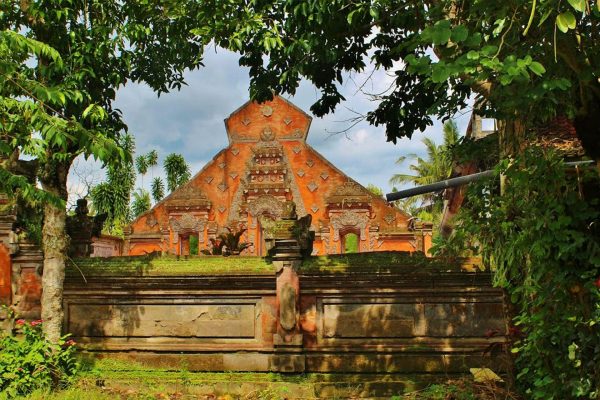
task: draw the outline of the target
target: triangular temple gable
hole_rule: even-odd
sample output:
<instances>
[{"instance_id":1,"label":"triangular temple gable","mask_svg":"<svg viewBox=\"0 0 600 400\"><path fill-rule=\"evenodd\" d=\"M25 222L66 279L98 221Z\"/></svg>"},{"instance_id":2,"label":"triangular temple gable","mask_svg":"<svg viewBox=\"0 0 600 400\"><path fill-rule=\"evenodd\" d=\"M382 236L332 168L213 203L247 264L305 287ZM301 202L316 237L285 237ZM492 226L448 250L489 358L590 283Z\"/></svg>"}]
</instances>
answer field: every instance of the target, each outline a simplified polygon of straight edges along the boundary
<instances>
[{"instance_id":1,"label":"triangular temple gable","mask_svg":"<svg viewBox=\"0 0 600 400\"><path fill-rule=\"evenodd\" d=\"M228 228L246 229L242 240L254 244L244 252L249 255L264 255L266 251L264 240L264 225L281 218L293 203L297 216L312 215L312 228L315 232L314 254L337 254L348 250L345 242L347 235L355 235L357 251L399 250L406 251L427 251L431 241L431 226L415 228L408 215L389 205L381 198L372 194L333 165L306 143L311 118L298 108L281 97L275 97L273 101L260 104L249 101L224 120L230 143L228 147L220 152L197 174L187 183L133 222L126 232L125 253L130 255L157 252L176 254L189 254L190 236L198 236L198 250L211 251L211 240Z\"/></svg>"},{"instance_id":2,"label":"triangular temple gable","mask_svg":"<svg viewBox=\"0 0 600 400\"><path fill-rule=\"evenodd\" d=\"M225 121L225 125L230 144L237 142L256 142L272 136L277 138L278 141L286 141L288 140L305 142L312 118L303 111L288 101L278 96L271 101L260 104L249 101L232 113Z\"/></svg>"}]
</instances>

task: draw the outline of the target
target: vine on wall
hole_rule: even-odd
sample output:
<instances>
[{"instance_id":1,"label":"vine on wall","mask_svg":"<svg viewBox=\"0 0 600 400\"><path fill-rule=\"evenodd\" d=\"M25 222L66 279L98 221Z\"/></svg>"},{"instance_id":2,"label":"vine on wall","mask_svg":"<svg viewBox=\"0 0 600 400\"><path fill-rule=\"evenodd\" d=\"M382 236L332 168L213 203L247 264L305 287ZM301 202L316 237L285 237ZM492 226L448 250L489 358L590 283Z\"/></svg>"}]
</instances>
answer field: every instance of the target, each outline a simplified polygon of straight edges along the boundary
<instances>
[{"instance_id":1,"label":"vine on wall","mask_svg":"<svg viewBox=\"0 0 600 400\"><path fill-rule=\"evenodd\" d=\"M551 151L533 147L528 149L511 162L503 161L497 166L495 179L470 186L467 198L468 202L459 215L460 223L455 232L454 240L438 246L438 251L447 250L459 241L476 247L486 262L495 272L495 283L506 290L516 308L512 331L515 340L511 351L515 354L517 384L527 398L544 399L600 398L600 218L598 173L595 168L584 171L566 168L560 156ZM507 184L505 191L501 196L497 183L500 174L505 175Z\"/></svg>"}]
</instances>

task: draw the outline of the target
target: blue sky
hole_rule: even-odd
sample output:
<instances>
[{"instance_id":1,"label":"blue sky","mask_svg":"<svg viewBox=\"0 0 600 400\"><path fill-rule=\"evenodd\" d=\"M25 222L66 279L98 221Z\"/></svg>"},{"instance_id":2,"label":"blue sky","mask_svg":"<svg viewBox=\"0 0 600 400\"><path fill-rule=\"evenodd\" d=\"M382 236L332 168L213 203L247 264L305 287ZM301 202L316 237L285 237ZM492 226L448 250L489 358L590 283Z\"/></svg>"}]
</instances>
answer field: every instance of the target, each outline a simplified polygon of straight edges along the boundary
<instances>
[{"instance_id":1,"label":"blue sky","mask_svg":"<svg viewBox=\"0 0 600 400\"><path fill-rule=\"evenodd\" d=\"M193 175L220 150L228 145L223 120L233 111L248 100L249 79L247 69L239 67L236 54L212 48L205 53L204 68L186 74L187 86L177 91L157 97L146 85L129 84L117 93L116 107L121 110L131 133L136 141L136 154L143 154L155 148L159 154L159 167L166 155L173 152L182 154L190 165ZM442 123L437 122L423 133L416 132L411 139L402 139L395 145L386 141L384 127L374 127L365 122L360 123L343 133L334 134L350 127L349 119L355 116L352 110L364 113L376 107L369 97L358 90L358 86L363 85L363 92L374 93L387 89L392 80L385 72L367 70L363 73L347 77L341 89L347 100L334 113L321 118L313 118L307 142L343 171L363 185L374 184L388 192L391 188L387 181L393 174L407 171L408 163L399 167L395 162L398 157L411 153L423 154L422 137L429 136L437 143L441 142ZM70 178L69 188L75 195L82 193L81 174L96 183L103 179L103 173L97 164L78 161ZM314 86L304 81L294 97L284 96L310 114L309 107L319 98ZM462 134L468 125L469 112L454 118ZM150 180L149 174L144 180L144 187L149 188ZM158 167L153 174L163 175Z\"/></svg>"}]
</instances>

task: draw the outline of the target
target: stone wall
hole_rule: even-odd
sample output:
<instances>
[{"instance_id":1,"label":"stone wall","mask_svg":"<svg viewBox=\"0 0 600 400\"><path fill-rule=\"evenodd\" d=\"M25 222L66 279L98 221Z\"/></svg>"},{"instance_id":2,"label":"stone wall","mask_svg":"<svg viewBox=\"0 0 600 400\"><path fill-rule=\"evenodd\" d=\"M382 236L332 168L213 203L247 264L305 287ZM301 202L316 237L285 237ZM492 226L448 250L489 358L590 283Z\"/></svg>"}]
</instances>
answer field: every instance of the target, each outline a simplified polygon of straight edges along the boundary
<instances>
[{"instance_id":1,"label":"stone wall","mask_svg":"<svg viewBox=\"0 0 600 400\"><path fill-rule=\"evenodd\" d=\"M0 304L10 306L21 318L38 319L40 315L41 277L43 265L43 255L39 246L29 240L24 236L19 239L18 246L11 242L10 234L13 224L16 220L16 216L9 210L9 212L0 213ZM0 314L0 321L5 318Z\"/></svg>"},{"instance_id":2,"label":"stone wall","mask_svg":"<svg viewBox=\"0 0 600 400\"><path fill-rule=\"evenodd\" d=\"M272 274L172 276L86 276L87 282L76 274L69 275L65 287L65 328L86 350L94 353L177 368L184 364L189 370L222 371L342 372L386 372L451 374L467 372L470 367L490 366L497 371L507 366L503 350L507 331L502 292L492 287L489 273L461 271L460 267L445 266L438 260L432 260L430 265L396 265L392 268L346 269L332 268L306 269L299 260L275 257Z\"/></svg>"}]
</instances>

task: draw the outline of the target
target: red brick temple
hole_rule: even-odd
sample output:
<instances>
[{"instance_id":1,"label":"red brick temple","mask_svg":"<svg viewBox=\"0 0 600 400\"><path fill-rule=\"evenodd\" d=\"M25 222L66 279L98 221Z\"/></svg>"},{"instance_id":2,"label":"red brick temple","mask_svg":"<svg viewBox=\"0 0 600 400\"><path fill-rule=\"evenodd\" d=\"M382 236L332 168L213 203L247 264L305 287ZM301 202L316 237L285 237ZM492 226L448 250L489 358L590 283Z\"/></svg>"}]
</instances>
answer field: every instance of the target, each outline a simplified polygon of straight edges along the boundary
<instances>
[{"instance_id":1,"label":"red brick temple","mask_svg":"<svg viewBox=\"0 0 600 400\"><path fill-rule=\"evenodd\" d=\"M211 239L226 231L226 227L246 228L242 241L253 243L242 255L266 255L265 227L282 218L292 201L299 218L311 213L311 229L315 235L312 255L340 254L349 251L349 242L355 243L352 251L363 252L394 250L412 252L419 251L427 253L431 245L431 224L415 222L406 214L372 193L342 172L306 143L312 117L281 97L275 97L272 101L261 104L248 102L232 113L224 122L230 145L221 151L187 183L179 188L134 221L126 231L123 255L141 255L156 252L179 255L190 254L190 237L197 236L198 252L211 249Z\"/></svg>"}]
</instances>

